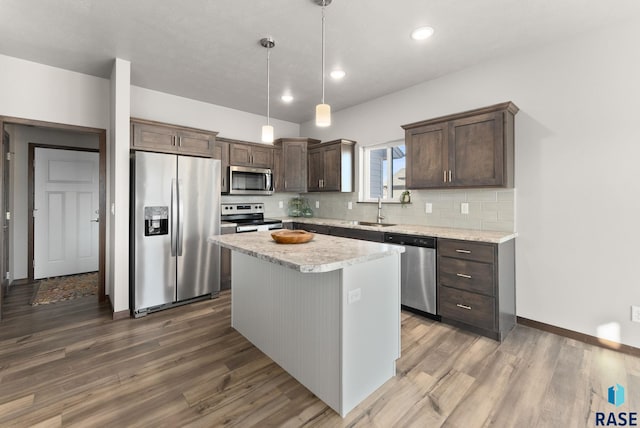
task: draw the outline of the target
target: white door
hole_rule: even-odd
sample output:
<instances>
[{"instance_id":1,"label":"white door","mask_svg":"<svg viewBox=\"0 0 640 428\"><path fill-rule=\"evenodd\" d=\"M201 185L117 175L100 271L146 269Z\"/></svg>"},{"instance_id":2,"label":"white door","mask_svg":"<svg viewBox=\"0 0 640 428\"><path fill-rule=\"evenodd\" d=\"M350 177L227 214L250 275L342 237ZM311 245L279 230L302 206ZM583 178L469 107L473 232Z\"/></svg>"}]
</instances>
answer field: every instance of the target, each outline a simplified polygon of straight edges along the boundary
<instances>
[{"instance_id":1,"label":"white door","mask_svg":"<svg viewBox=\"0 0 640 428\"><path fill-rule=\"evenodd\" d=\"M94 271L98 271L98 225L99 153L57 149L35 148L34 182L34 275L35 279Z\"/></svg>"}]
</instances>

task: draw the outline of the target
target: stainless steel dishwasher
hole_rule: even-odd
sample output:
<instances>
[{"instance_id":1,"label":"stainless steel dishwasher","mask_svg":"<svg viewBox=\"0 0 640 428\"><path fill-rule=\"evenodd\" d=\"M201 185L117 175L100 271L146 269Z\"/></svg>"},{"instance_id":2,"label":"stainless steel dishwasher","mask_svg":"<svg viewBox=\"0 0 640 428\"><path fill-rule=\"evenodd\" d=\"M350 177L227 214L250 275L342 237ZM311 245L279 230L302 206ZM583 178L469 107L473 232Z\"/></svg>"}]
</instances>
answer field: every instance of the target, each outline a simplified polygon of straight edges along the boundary
<instances>
[{"instance_id":1,"label":"stainless steel dishwasher","mask_svg":"<svg viewBox=\"0 0 640 428\"><path fill-rule=\"evenodd\" d=\"M385 242L405 246L405 252L401 257L401 306L434 318L439 319L437 315L436 290L436 238L429 237L392 233L385 233Z\"/></svg>"}]
</instances>

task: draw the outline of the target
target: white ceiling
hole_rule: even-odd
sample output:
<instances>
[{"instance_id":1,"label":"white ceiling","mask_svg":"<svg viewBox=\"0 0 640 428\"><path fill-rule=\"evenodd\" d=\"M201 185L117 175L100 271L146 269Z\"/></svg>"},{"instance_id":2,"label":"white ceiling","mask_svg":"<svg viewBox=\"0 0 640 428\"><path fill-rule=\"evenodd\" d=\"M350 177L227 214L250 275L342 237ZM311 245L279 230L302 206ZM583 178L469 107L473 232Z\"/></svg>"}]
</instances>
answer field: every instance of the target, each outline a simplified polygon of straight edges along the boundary
<instances>
[{"instance_id":1,"label":"white ceiling","mask_svg":"<svg viewBox=\"0 0 640 428\"><path fill-rule=\"evenodd\" d=\"M131 60L131 84L258 114L266 114L266 50L259 45L260 38L270 35L277 42L271 53L271 117L298 123L310 120L321 97L321 8L312 0L0 0L0 53L7 55L106 78L110 76L113 57ZM337 111L492 58L514 54L640 15L640 2L636 0L335 0L326 10L326 43L327 71L341 66L348 74L340 83L327 78L326 101ZM435 34L429 41L418 43L408 37L412 29L425 25L435 27ZM288 90L296 97L293 103L284 105L279 96Z\"/></svg>"}]
</instances>

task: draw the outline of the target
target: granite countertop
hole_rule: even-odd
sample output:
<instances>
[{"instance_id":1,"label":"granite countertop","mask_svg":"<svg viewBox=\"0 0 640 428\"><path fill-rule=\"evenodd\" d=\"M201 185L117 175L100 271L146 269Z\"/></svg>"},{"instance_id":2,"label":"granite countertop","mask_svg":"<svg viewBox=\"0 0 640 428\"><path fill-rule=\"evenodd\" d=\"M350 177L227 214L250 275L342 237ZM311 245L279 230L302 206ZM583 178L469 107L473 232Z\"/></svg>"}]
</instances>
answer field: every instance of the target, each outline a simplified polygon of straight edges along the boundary
<instances>
[{"instance_id":1,"label":"granite countertop","mask_svg":"<svg viewBox=\"0 0 640 428\"><path fill-rule=\"evenodd\" d=\"M281 218L282 222L294 222L332 226L366 230L409 234L441 238L492 243L502 243L508 241L517 237L517 233L513 232L489 231L467 229L439 227L405 224L396 224L392 226L372 226L358 225L349 220L345 220L318 218L292 217Z\"/></svg>"},{"instance_id":2,"label":"granite countertop","mask_svg":"<svg viewBox=\"0 0 640 428\"><path fill-rule=\"evenodd\" d=\"M305 273L319 273L333 271L349 266L385 257L390 255L404 252L404 247L400 246L350 239L318 234L309 242L302 244L278 244L272 239L270 230L265 232L257 232L210 236L208 240L219 244L224 247Z\"/></svg>"}]
</instances>

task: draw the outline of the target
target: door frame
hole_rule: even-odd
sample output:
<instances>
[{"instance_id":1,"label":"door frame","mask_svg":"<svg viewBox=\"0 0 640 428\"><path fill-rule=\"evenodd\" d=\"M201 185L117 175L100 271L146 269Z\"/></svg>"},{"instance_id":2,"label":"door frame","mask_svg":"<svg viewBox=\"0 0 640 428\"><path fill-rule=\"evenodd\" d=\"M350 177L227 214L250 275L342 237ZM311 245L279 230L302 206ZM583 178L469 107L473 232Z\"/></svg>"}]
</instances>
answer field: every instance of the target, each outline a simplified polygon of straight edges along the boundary
<instances>
[{"instance_id":1,"label":"door frame","mask_svg":"<svg viewBox=\"0 0 640 428\"><path fill-rule=\"evenodd\" d=\"M8 238L9 229L4 227L6 221L4 217L8 207L5 204L5 200L9 195L6 188L7 184L4 179L6 171L6 157L10 152L10 148L5 149L5 136L7 137L7 141L9 141L9 134L5 131L3 127L0 127L2 139L2 145L0 149L0 153L1 157L0 162L0 189L3 194L0 198L0 213L2 213L2 227L0 227L0 305L0 321L2 318L2 305L4 294L7 292L9 284L9 279L5 277L9 261L9 254L5 252L9 237Z\"/></svg>"},{"instance_id":2,"label":"door frame","mask_svg":"<svg viewBox=\"0 0 640 428\"><path fill-rule=\"evenodd\" d=\"M98 136L99 146L99 238L98 261L98 298L100 302L106 301L105 284L106 230L106 200L107 142L105 129L87 127L4 116L0 116L0 129L4 130L4 125L18 125L33 126L75 132L94 134ZM28 221L29 246L28 253L28 270L29 280L33 282L33 219L30 215ZM33 213L33 171L30 147L29 185L29 212ZM8 238L0 227L0 241ZM80 151L88 148L63 147L66 149ZM6 271L2 258L0 258L0 271ZM63 148L38 144L37 147ZM2 176L0 173L0 189L4 185ZM1 200L0 203L1 213L5 209Z\"/></svg>"},{"instance_id":3,"label":"door frame","mask_svg":"<svg viewBox=\"0 0 640 428\"><path fill-rule=\"evenodd\" d=\"M35 170L34 166L35 156L35 149L40 148L74 151L79 152L86 152L99 153L99 149L86 148L82 147L64 146L36 143L28 143L28 214L33 213L35 206ZM29 282L34 282L34 260L35 254L34 250L35 240L35 224L33 215L28 215L28 278ZM100 228L101 217L99 215L99 230Z\"/></svg>"}]
</instances>

